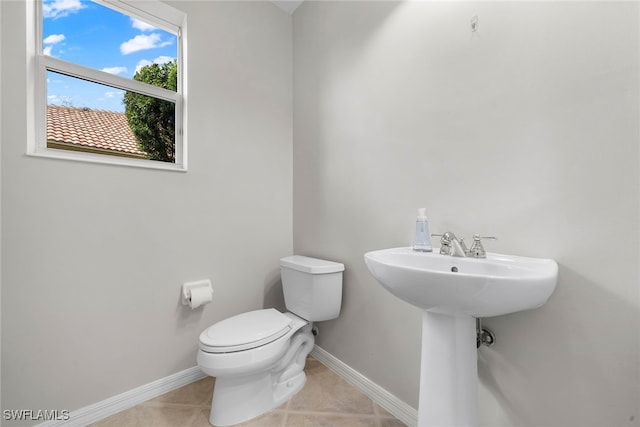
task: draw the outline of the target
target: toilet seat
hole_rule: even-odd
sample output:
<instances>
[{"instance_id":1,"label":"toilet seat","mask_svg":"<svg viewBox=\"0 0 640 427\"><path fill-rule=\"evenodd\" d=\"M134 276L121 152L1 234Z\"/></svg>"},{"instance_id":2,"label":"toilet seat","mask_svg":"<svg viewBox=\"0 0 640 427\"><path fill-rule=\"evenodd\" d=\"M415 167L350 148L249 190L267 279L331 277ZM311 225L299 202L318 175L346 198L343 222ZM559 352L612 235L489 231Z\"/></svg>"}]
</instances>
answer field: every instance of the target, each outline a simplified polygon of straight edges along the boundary
<instances>
[{"instance_id":1,"label":"toilet seat","mask_svg":"<svg viewBox=\"0 0 640 427\"><path fill-rule=\"evenodd\" d=\"M222 320L203 331L200 336L200 349L205 352L212 353L228 353L252 349L269 343L287 334L291 329L292 318L272 308L247 312Z\"/></svg>"}]
</instances>

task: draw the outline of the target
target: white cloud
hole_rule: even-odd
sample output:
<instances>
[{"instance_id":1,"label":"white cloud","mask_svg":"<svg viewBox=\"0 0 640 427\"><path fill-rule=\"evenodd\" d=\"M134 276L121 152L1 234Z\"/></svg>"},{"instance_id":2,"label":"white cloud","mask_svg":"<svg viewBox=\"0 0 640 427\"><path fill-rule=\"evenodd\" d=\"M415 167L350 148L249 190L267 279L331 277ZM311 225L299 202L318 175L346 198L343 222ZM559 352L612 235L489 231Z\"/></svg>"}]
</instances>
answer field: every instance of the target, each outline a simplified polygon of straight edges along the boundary
<instances>
[{"instance_id":1,"label":"white cloud","mask_svg":"<svg viewBox=\"0 0 640 427\"><path fill-rule=\"evenodd\" d=\"M142 67L153 64L154 63L160 65L171 61L176 59L168 56L160 56L151 61L146 59L140 60L136 66L135 70L136 74Z\"/></svg>"},{"instance_id":2,"label":"white cloud","mask_svg":"<svg viewBox=\"0 0 640 427\"><path fill-rule=\"evenodd\" d=\"M63 96L57 95L47 95L48 103L49 104L67 106L72 106L73 104L73 99L71 96L61 95Z\"/></svg>"},{"instance_id":3,"label":"white cloud","mask_svg":"<svg viewBox=\"0 0 640 427\"><path fill-rule=\"evenodd\" d=\"M109 91L104 93L105 97L105 98L110 99L122 96L124 92L122 91Z\"/></svg>"},{"instance_id":4,"label":"white cloud","mask_svg":"<svg viewBox=\"0 0 640 427\"><path fill-rule=\"evenodd\" d=\"M66 39L64 34L53 34L48 36L43 40L43 44L48 45L52 45L60 42Z\"/></svg>"},{"instance_id":5,"label":"white cloud","mask_svg":"<svg viewBox=\"0 0 640 427\"><path fill-rule=\"evenodd\" d=\"M43 2L43 14L44 18L48 18L55 19L65 17L73 13L77 12L85 7L81 4L80 0L51 0Z\"/></svg>"},{"instance_id":6,"label":"white cloud","mask_svg":"<svg viewBox=\"0 0 640 427\"><path fill-rule=\"evenodd\" d=\"M163 64L174 60L175 58L167 56L160 56L156 58L155 58L152 62L156 64Z\"/></svg>"},{"instance_id":7,"label":"white cloud","mask_svg":"<svg viewBox=\"0 0 640 427\"><path fill-rule=\"evenodd\" d=\"M117 66L115 67L106 67L101 70L102 71L112 74L118 75L119 74L123 74L127 72L127 67Z\"/></svg>"},{"instance_id":8,"label":"white cloud","mask_svg":"<svg viewBox=\"0 0 640 427\"><path fill-rule=\"evenodd\" d=\"M142 60L137 63L135 70L136 73L139 72L142 67L152 64L154 62L144 59Z\"/></svg>"},{"instance_id":9,"label":"white cloud","mask_svg":"<svg viewBox=\"0 0 640 427\"><path fill-rule=\"evenodd\" d=\"M47 36L43 41L43 54L47 56L52 56L52 49L54 45L59 43L65 40L65 35L63 34L54 34Z\"/></svg>"},{"instance_id":10,"label":"white cloud","mask_svg":"<svg viewBox=\"0 0 640 427\"><path fill-rule=\"evenodd\" d=\"M132 27L141 31L151 31L156 30L156 27L134 18L131 18L131 23Z\"/></svg>"},{"instance_id":11,"label":"white cloud","mask_svg":"<svg viewBox=\"0 0 640 427\"><path fill-rule=\"evenodd\" d=\"M121 44L120 49L121 53L125 55L142 50L163 47L173 43L170 41L162 41L159 33L153 33L148 35L138 35L131 39Z\"/></svg>"}]
</instances>

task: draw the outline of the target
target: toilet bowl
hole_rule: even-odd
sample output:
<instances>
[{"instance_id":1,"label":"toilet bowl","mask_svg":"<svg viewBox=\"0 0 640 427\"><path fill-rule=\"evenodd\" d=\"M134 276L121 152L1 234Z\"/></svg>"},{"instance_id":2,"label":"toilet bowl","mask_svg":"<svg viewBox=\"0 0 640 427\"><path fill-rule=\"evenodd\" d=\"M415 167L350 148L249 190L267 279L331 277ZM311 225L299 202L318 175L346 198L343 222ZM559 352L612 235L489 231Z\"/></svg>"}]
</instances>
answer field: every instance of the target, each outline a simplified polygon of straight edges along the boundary
<instances>
[{"instance_id":1,"label":"toilet bowl","mask_svg":"<svg viewBox=\"0 0 640 427\"><path fill-rule=\"evenodd\" d=\"M306 380L304 369L306 358L313 348L314 338L312 331L313 321L328 320L338 316L341 304L343 264L301 256L293 256L280 259L285 304L290 312L282 313L272 308L252 311L236 315L216 323L201 333L197 361L198 365L203 372L216 378L209 421L213 425L219 427L234 425L252 419L281 405L302 389Z\"/></svg>"}]
</instances>

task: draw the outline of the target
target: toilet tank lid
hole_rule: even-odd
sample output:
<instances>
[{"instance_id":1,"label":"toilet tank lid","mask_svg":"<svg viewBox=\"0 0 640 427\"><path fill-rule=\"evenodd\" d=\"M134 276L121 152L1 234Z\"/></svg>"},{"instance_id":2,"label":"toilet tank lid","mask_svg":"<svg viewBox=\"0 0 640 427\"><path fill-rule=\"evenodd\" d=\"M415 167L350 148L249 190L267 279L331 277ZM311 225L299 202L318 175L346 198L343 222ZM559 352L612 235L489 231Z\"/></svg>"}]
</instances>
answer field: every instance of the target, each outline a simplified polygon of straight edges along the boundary
<instances>
[{"instance_id":1,"label":"toilet tank lid","mask_svg":"<svg viewBox=\"0 0 640 427\"><path fill-rule=\"evenodd\" d=\"M323 274L341 272L345 269L344 264L320 259L297 255L285 257L280 259L280 266L312 274Z\"/></svg>"}]
</instances>

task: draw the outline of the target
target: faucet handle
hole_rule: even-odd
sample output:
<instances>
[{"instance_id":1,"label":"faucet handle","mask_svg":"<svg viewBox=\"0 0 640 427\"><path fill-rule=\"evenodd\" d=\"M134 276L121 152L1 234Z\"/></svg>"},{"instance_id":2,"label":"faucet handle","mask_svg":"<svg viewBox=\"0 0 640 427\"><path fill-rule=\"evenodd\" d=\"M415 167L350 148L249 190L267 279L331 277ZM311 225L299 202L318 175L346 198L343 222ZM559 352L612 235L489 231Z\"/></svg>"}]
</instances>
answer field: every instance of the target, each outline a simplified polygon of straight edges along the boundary
<instances>
[{"instance_id":1,"label":"faucet handle","mask_svg":"<svg viewBox=\"0 0 640 427\"><path fill-rule=\"evenodd\" d=\"M444 234L438 234L434 233L430 235L433 237L439 237L442 239L440 240L441 246L439 252L442 255L450 255L451 253L451 241L446 238Z\"/></svg>"},{"instance_id":2,"label":"faucet handle","mask_svg":"<svg viewBox=\"0 0 640 427\"><path fill-rule=\"evenodd\" d=\"M474 234L473 236L474 242L477 238L478 240L482 239L493 240L497 240L499 239L495 236L481 236L478 234Z\"/></svg>"},{"instance_id":3,"label":"faucet handle","mask_svg":"<svg viewBox=\"0 0 640 427\"><path fill-rule=\"evenodd\" d=\"M439 252L442 255L451 255L452 251L452 247L451 246L452 242L452 238L451 237L452 233L448 232L444 232L446 233L440 234L434 233L430 235L433 237L441 237L440 241L441 245Z\"/></svg>"},{"instance_id":4,"label":"faucet handle","mask_svg":"<svg viewBox=\"0 0 640 427\"><path fill-rule=\"evenodd\" d=\"M457 239L454 233L447 231L442 234L438 234L434 233L430 235L433 237L441 237L441 241L448 243L452 242L452 241Z\"/></svg>"},{"instance_id":5,"label":"faucet handle","mask_svg":"<svg viewBox=\"0 0 640 427\"><path fill-rule=\"evenodd\" d=\"M493 236L481 236L478 234L473 234L473 243L469 251L470 256L474 258L486 258L486 252L481 242L482 239L497 240L497 237Z\"/></svg>"},{"instance_id":6,"label":"faucet handle","mask_svg":"<svg viewBox=\"0 0 640 427\"><path fill-rule=\"evenodd\" d=\"M440 254L444 255L448 255L462 257L469 256L469 251L461 237L459 240L453 232L448 231L442 234L432 234L432 236L437 237L441 237L441 241Z\"/></svg>"}]
</instances>

